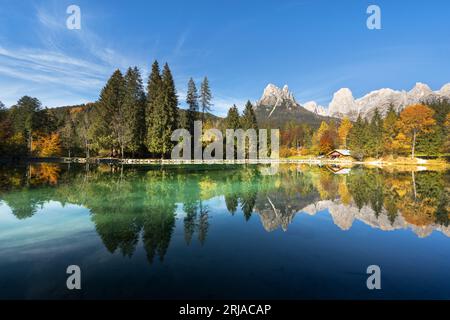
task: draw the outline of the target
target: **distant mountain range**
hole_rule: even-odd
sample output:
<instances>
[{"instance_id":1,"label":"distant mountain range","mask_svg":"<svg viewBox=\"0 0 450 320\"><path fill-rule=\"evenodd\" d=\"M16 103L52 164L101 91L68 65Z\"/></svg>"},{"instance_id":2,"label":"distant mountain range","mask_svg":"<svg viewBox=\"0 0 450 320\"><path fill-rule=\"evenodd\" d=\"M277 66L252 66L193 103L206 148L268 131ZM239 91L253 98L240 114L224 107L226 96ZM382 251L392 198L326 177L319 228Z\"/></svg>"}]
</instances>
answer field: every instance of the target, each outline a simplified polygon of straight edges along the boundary
<instances>
[{"instance_id":1,"label":"distant mountain range","mask_svg":"<svg viewBox=\"0 0 450 320\"><path fill-rule=\"evenodd\" d=\"M376 108L383 114L387 112L391 104L396 111L400 111L408 105L420 103L431 103L446 99L450 101L450 83L446 84L438 91L433 91L428 85L421 83L417 83L410 91L399 91L388 88L379 89L371 92L358 99L354 98L351 90L347 88L343 88L334 93L332 100L327 109L318 105L314 102L309 102L304 105L305 108L320 115L340 118L347 116L354 120L360 115L364 118L371 118Z\"/></svg>"},{"instance_id":2,"label":"distant mountain range","mask_svg":"<svg viewBox=\"0 0 450 320\"><path fill-rule=\"evenodd\" d=\"M286 84L282 89L270 83L264 90L262 97L256 102L255 107L258 123L269 124L274 127L281 126L290 120L306 123L316 126L323 120L329 120L330 117L337 118L342 118L346 116L355 121L359 114L364 118L371 118L377 107L381 114L385 115L391 105L392 105L396 111L400 111L405 107L412 104L423 103L430 103L446 99L450 101L450 82L437 91L433 91L428 85L422 83L418 83L409 91L399 91L387 88L376 90L369 93L360 98L355 99L350 89L343 88L334 93L332 101L327 108L319 105L315 101L310 101L303 104L297 102L293 94L289 90Z\"/></svg>"}]
</instances>

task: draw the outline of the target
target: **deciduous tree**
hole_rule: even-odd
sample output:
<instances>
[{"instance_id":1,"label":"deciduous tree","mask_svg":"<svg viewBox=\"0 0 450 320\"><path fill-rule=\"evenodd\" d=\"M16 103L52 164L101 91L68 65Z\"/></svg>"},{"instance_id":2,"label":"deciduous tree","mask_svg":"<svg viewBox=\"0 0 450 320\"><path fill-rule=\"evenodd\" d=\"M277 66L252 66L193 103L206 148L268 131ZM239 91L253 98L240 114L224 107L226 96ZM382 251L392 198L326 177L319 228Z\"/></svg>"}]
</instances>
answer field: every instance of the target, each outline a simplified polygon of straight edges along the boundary
<instances>
[{"instance_id":1,"label":"deciduous tree","mask_svg":"<svg viewBox=\"0 0 450 320\"><path fill-rule=\"evenodd\" d=\"M397 125L401 132L403 133L411 139L411 158L415 158L415 151L417 136L431 131L436 122L434 118L433 119L434 112L432 109L424 105L418 104L417 105L413 105L406 107L401 113Z\"/></svg>"},{"instance_id":2,"label":"deciduous tree","mask_svg":"<svg viewBox=\"0 0 450 320\"><path fill-rule=\"evenodd\" d=\"M344 148L347 148L347 138L350 131L353 126L353 125L349 118L348 117L344 117L340 125L338 130L339 140L340 145Z\"/></svg>"}]
</instances>

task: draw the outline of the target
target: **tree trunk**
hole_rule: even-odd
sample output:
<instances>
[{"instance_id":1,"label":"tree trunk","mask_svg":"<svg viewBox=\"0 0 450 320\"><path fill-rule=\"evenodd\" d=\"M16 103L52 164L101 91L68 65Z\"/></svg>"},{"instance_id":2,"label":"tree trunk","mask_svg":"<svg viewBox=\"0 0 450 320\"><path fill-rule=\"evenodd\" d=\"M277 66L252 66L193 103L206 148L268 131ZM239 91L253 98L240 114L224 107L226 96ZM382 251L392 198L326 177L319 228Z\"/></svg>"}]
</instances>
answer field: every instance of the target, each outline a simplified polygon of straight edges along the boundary
<instances>
[{"instance_id":1,"label":"tree trunk","mask_svg":"<svg viewBox=\"0 0 450 320\"><path fill-rule=\"evenodd\" d=\"M31 157L32 155L32 145L33 141L32 134L30 131L29 136L29 151Z\"/></svg>"},{"instance_id":2,"label":"tree trunk","mask_svg":"<svg viewBox=\"0 0 450 320\"><path fill-rule=\"evenodd\" d=\"M412 176L413 191L414 197L414 201L418 200L417 199L417 193L416 188L415 175L414 171L411 172Z\"/></svg>"},{"instance_id":3,"label":"tree trunk","mask_svg":"<svg viewBox=\"0 0 450 320\"><path fill-rule=\"evenodd\" d=\"M414 129L413 134L412 150L412 154L411 158L414 159L415 155L415 150L416 136L416 132Z\"/></svg>"},{"instance_id":4,"label":"tree trunk","mask_svg":"<svg viewBox=\"0 0 450 320\"><path fill-rule=\"evenodd\" d=\"M86 155L86 159L89 159L90 155L90 152L88 142L86 138L85 140Z\"/></svg>"}]
</instances>

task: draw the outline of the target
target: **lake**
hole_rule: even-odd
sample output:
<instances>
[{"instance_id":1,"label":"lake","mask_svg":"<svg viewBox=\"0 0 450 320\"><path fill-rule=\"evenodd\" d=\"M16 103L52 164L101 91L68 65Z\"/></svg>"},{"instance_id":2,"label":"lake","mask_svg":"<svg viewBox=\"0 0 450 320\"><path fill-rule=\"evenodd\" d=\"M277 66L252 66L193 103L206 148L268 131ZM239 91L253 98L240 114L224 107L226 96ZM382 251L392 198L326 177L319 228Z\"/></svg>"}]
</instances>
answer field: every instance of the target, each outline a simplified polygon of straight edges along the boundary
<instances>
[{"instance_id":1,"label":"lake","mask_svg":"<svg viewBox=\"0 0 450 320\"><path fill-rule=\"evenodd\" d=\"M450 171L415 171L358 167L346 168L305 165L280 165L274 168L264 165L106 166L93 166L43 163L11 167L0 167L0 299L60 299L126 298L153 299L245 299L389 299L450 298L450 226L449 205ZM368 290L366 283L369 265L378 265L381 271L381 290ZM68 265L78 265L81 270L81 290L67 290Z\"/></svg>"}]
</instances>

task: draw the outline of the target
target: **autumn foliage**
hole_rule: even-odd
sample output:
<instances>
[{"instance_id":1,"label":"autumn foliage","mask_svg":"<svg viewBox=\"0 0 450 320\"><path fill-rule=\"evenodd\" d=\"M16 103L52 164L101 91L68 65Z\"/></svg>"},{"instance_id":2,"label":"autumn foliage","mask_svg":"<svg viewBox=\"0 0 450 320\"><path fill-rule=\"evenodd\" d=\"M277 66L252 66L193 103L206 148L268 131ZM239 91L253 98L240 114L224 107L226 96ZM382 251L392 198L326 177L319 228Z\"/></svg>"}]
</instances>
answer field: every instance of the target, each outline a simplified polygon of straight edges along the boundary
<instances>
[{"instance_id":1,"label":"autumn foliage","mask_svg":"<svg viewBox=\"0 0 450 320\"><path fill-rule=\"evenodd\" d=\"M60 137L58 133L52 133L48 135L37 135L36 139L32 144L32 150L33 154L39 157L52 157L61 156L62 151L61 146Z\"/></svg>"},{"instance_id":2,"label":"autumn foliage","mask_svg":"<svg viewBox=\"0 0 450 320\"><path fill-rule=\"evenodd\" d=\"M417 137L422 134L431 132L433 127L436 123L436 121L433 117L435 112L430 108L424 105L418 104L406 107L400 114L399 121L398 119L397 125L400 131L404 136L409 137L411 148L411 157L414 158L415 154L415 149Z\"/></svg>"}]
</instances>

